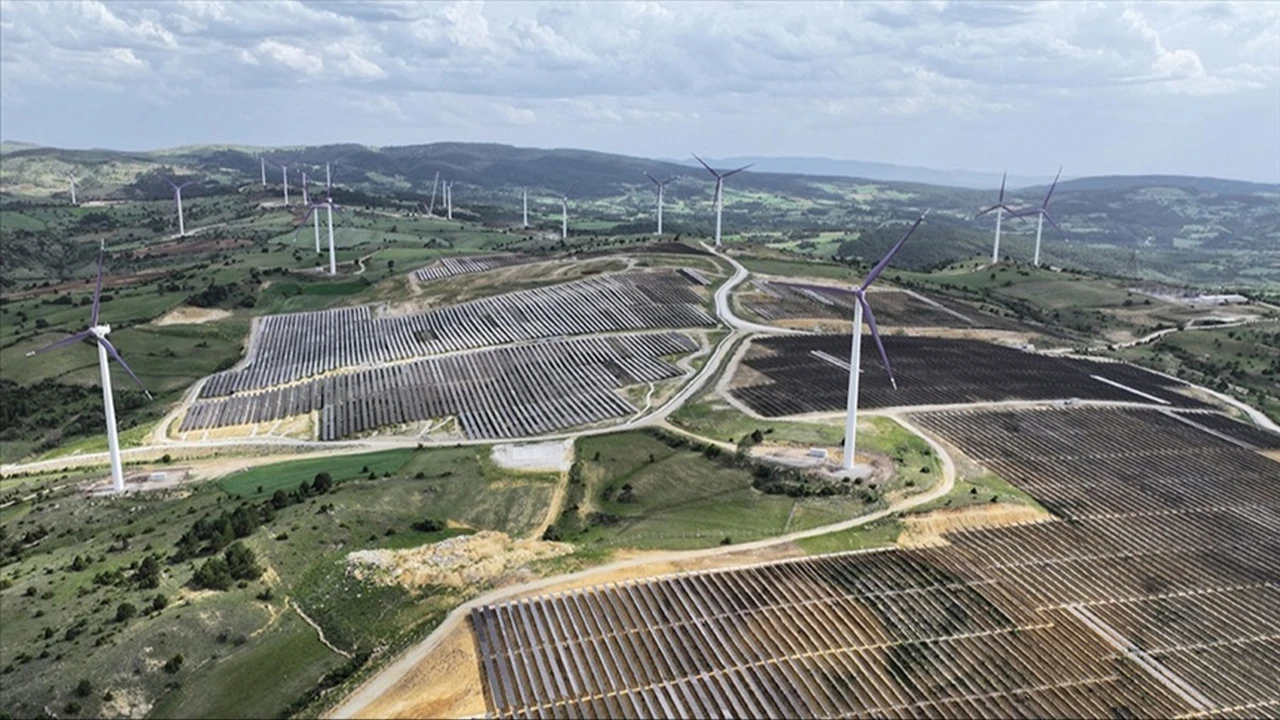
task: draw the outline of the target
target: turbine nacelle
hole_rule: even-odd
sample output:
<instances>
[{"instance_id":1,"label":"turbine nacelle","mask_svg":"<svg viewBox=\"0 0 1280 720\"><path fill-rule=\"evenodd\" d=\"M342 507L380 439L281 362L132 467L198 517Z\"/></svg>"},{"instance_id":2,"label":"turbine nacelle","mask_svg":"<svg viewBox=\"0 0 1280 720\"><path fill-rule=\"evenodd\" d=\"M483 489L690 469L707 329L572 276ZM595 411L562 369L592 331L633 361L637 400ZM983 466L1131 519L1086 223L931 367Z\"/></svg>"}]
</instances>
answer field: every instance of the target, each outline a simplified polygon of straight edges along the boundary
<instances>
[{"instance_id":1,"label":"turbine nacelle","mask_svg":"<svg viewBox=\"0 0 1280 720\"><path fill-rule=\"evenodd\" d=\"M105 339L111 332L111 326L105 323L90 327L88 330L91 335L98 339Z\"/></svg>"}]
</instances>

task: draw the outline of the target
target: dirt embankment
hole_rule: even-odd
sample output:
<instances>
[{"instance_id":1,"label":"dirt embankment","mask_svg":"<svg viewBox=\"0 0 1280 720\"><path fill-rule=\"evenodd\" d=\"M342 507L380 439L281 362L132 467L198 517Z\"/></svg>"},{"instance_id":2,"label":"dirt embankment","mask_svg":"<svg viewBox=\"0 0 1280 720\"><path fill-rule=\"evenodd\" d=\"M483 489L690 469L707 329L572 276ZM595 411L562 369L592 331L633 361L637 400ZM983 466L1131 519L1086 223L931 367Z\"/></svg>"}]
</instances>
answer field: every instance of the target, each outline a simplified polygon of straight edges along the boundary
<instances>
[{"instance_id":1,"label":"dirt embankment","mask_svg":"<svg viewBox=\"0 0 1280 720\"><path fill-rule=\"evenodd\" d=\"M504 533L493 531L483 531L472 535L460 536L419 547L401 550L366 550L350 553L347 557L348 572L359 579L383 585L400 585L412 588L439 585L457 588L472 588L485 586L528 571L524 568L533 561L569 554L574 550L570 544L527 539L514 540Z\"/></svg>"}]
</instances>

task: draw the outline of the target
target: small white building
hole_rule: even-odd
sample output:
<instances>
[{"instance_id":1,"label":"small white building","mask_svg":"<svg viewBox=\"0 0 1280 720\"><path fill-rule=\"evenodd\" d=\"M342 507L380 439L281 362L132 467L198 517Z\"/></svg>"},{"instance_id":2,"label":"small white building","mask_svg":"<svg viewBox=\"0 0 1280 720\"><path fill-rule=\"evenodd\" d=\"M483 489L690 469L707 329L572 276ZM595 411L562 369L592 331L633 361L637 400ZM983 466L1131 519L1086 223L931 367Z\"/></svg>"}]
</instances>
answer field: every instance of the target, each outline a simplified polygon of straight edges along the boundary
<instances>
[{"instance_id":1,"label":"small white building","mask_svg":"<svg viewBox=\"0 0 1280 720\"><path fill-rule=\"evenodd\" d=\"M810 457L824 459L828 458L828 453L827 449L814 447L809 449L807 455Z\"/></svg>"}]
</instances>

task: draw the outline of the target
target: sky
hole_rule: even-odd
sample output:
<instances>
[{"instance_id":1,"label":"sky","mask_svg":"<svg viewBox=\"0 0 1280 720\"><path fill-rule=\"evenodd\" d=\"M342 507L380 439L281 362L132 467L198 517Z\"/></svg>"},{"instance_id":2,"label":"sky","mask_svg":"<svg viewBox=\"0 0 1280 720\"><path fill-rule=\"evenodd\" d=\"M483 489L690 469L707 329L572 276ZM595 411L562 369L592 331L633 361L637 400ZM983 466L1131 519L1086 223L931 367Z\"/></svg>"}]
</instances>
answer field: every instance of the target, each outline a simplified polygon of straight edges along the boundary
<instances>
[{"instance_id":1,"label":"sky","mask_svg":"<svg viewBox=\"0 0 1280 720\"><path fill-rule=\"evenodd\" d=\"M0 0L0 136L48 145L142 150L190 144L292 145L349 142L378 146L457 141L582 148L644 157L809 156L1045 176L1065 164L1067 176L1168 173L1280 182L1280 2L912 2L879 4L859 2L441 2L53 2Z\"/></svg>"}]
</instances>

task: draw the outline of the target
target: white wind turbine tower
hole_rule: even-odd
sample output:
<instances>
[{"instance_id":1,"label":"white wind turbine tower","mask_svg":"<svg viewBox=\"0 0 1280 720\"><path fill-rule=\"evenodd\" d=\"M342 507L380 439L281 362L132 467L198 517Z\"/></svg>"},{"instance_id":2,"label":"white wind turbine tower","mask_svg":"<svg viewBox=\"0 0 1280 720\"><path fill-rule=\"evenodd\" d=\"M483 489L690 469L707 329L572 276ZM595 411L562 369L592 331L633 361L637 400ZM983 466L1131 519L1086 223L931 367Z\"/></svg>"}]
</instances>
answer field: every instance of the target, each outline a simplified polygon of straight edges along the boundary
<instances>
[{"instance_id":1,"label":"white wind turbine tower","mask_svg":"<svg viewBox=\"0 0 1280 720\"><path fill-rule=\"evenodd\" d=\"M308 178L306 173L302 170L301 175L301 188L304 202L304 206L309 206L310 203L307 185L308 183Z\"/></svg>"},{"instance_id":2,"label":"white wind turbine tower","mask_svg":"<svg viewBox=\"0 0 1280 720\"><path fill-rule=\"evenodd\" d=\"M700 164L716 178L714 201L716 215L715 234L715 247L719 247L721 243L721 221L723 201L723 185L725 179L752 166L752 164L723 173L718 172L712 168L697 155L693 154Z\"/></svg>"},{"instance_id":3,"label":"white wind turbine tower","mask_svg":"<svg viewBox=\"0 0 1280 720\"><path fill-rule=\"evenodd\" d=\"M326 196L325 201L311 204L306 215L295 231L295 242L297 234L309 218L315 217L316 239L316 250L320 253L318 215L315 211L321 208L326 209L328 232L329 267L329 275L336 275L336 255L333 225L333 210L336 209L342 213L342 206L335 204L331 197Z\"/></svg>"},{"instance_id":4,"label":"white wind turbine tower","mask_svg":"<svg viewBox=\"0 0 1280 720\"><path fill-rule=\"evenodd\" d=\"M662 235L663 231L663 211L664 191L665 185L675 180L678 176L671 177L663 181L659 181L646 171L642 171L645 175L657 188L657 226L656 235ZM719 215L717 215L717 246L719 239Z\"/></svg>"},{"instance_id":5,"label":"white wind turbine tower","mask_svg":"<svg viewBox=\"0 0 1280 720\"><path fill-rule=\"evenodd\" d=\"M331 194L332 186L331 170L330 166L330 162L326 161L325 167L326 169L326 191Z\"/></svg>"},{"instance_id":6,"label":"white wind turbine tower","mask_svg":"<svg viewBox=\"0 0 1280 720\"><path fill-rule=\"evenodd\" d=\"M1059 170L1044 199L1041 206L1022 210L1011 213L1011 217L1026 217L1032 215L1038 216L1033 261L1033 265L1037 267L1040 265L1040 253L1043 224L1046 219L1062 235L1064 240L1069 239L1053 219L1047 208L1049 202L1061 174L1062 166Z\"/></svg>"},{"instance_id":7,"label":"white wind turbine tower","mask_svg":"<svg viewBox=\"0 0 1280 720\"><path fill-rule=\"evenodd\" d=\"M263 188L267 187L266 170L266 163L265 156L260 155L261 171L261 183Z\"/></svg>"},{"instance_id":8,"label":"white wind turbine tower","mask_svg":"<svg viewBox=\"0 0 1280 720\"><path fill-rule=\"evenodd\" d=\"M853 291L857 301L854 305L847 405L847 412L844 441L843 469L850 472L853 468L856 446L856 429L861 347L861 330L864 314L893 387L897 388L885 349L882 343L874 315L866 298L866 291L884 270L905 242L924 220L929 211L927 209L912 225L904 235L872 269L859 287Z\"/></svg>"},{"instance_id":9,"label":"white wind turbine tower","mask_svg":"<svg viewBox=\"0 0 1280 720\"><path fill-rule=\"evenodd\" d=\"M570 186L569 191L562 195L561 199L562 203L562 240L567 240L567 216L568 194L572 192L576 187L577 182Z\"/></svg>"},{"instance_id":10,"label":"white wind turbine tower","mask_svg":"<svg viewBox=\"0 0 1280 720\"><path fill-rule=\"evenodd\" d=\"M195 183L197 181L190 181L181 184L177 184L166 178L166 182L170 185L174 192L174 196L176 203L179 228L179 237L185 237L185 232L184 215L182 201L182 189Z\"/></svg>"},{"instance_id":11,"label":"white wind turbine tower","mask_svg":"<svg viewBox=\"0 0 1280 720\"><path fill-rule=\"evenodd\" d=\"M69 181L70 187L71 204L74 206L78 204L76 197L76 177L72 174L68 174L67 177Z\"/></svg>"},{"instance_id":12,"label":"white wind turbine tower","mask_svg":"<svg viewBox=\"0 0 1280 720\"><path fill-rule=\"evenodd\" d=\"M106 337L112 330L108 324L99 324L100 301L102 286L105 245L104 240L100 246L97 282L92 304L90 324L88 328L42 348L27 353L28 357L62 347L85 341L89 341L97 346L101 380L103 391L104 411L106 426L113 491L119 493L125 488L120 456L109 364L109 359L114 359L142 388L148 399L153 397Z\"/></svg>"},{"instance_id":13,"label":"white wind turbine tower","mask_svg":"<svg viewBox=\"0 0 1280 720\"><path fill-rule=\"evenodd\" d=\"M453 182L446 182L444 185L444 198L446 206L446 218L452 221L452 190Z\"/></svg>"},{"instance_id":14,"label":"white wind turbine tower","mask_svg":"<svg viewBox=\"0 0 1280 720\"><path fill-rule=\"evenodd\" d=\"M283 191L284 204L287 208L289 204L289 196L288 175L287 171L289 165L293 164L296 159L295 158L283 163L278 163L274 161L271 161L273 165L280 167L282 171Z\"/></svg>"},{"instance_id":15,"label":"white wind turbine tower","mask_svg":"<svg viewBox=\"0 0 1280 720\"><path fill-rule=\"evenodd\" d=\"M1001 225L1003 216L1006 211L1010 213L1012 218L1014 210L1004 203L1005 186L1007 175L1007 171L1002 177L998 200L996 204L981 211L975 215L975 219L992 211L996 211L996 221L995 234L991 262L993 265L999 263L999 250L1001 235Z\"/></svg>"},{"instance_id":16,"label":"white wind turbine tower","mask_svg":"<svg viewBox=\"0 0 1280 720\"><path fill-rule=\"evenodd\" d=\"M528 213L528 198L527 187L522 189L523 212L522 228L529 228Z\"/></svg>"}]
</instances>

